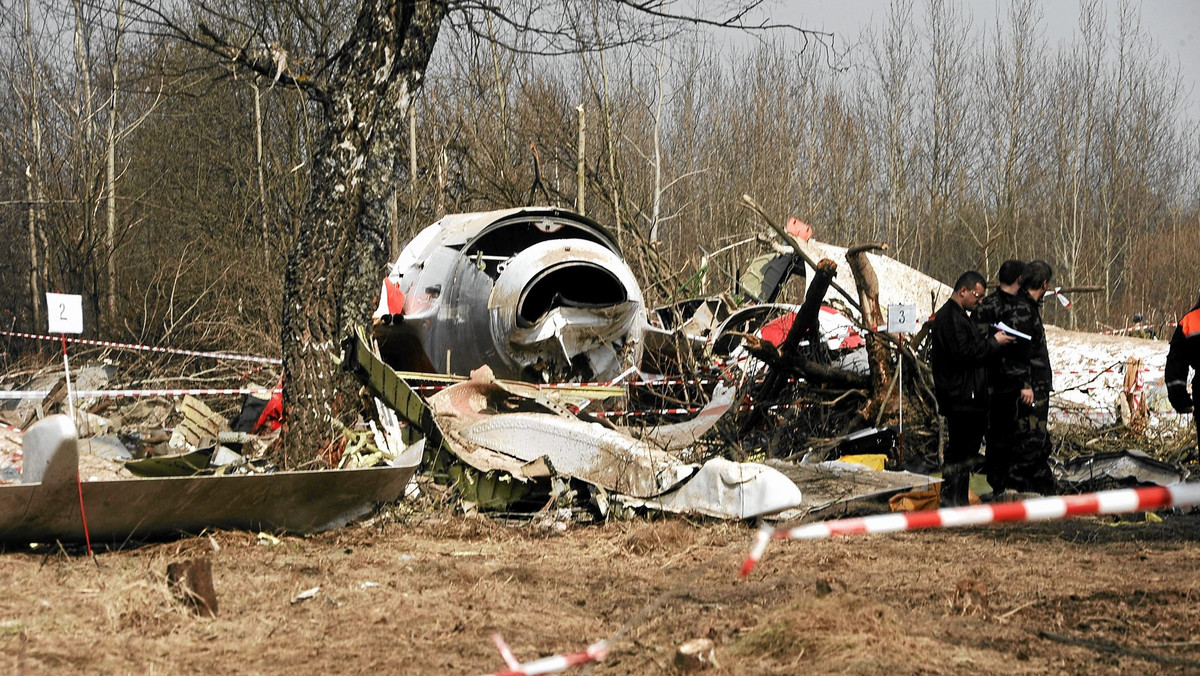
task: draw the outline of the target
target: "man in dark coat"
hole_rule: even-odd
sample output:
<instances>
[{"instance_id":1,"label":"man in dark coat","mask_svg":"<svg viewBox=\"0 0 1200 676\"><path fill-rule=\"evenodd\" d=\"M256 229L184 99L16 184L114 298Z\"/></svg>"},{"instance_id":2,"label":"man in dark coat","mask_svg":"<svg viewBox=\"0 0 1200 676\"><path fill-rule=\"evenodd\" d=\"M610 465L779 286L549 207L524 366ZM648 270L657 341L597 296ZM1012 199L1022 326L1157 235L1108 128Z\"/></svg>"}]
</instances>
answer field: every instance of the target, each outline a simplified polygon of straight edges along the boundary
<instances>
[{"instance_id":1,"label":"man in dark coat","mask_svg":"<svg viewBox=\"0 0 1200 676\"><path fill-rule=\"evenodd\" d=\"M1166 362L1164 377L1171 405L1180 414L1192 413L1197 431L1197 459L1200 460L1200 416L1196 415L1195 409L1200 407L1200 297L1195 305L1178 323L1171 339ZM1195 371L1191 384L1192 392L1189 398L1187 388L1187 378L1189 368Z\"/></svg>"},{"instance_id":2,"label":"man in dark coat","mask_svg":"<svg viewBox=\"0 0 1200 676\"><path fill-rule=\"evenodd\" d=\"M1013 337L999 330L991 336L967 315L968 311L974 310L985 296L984 277L974 270L963 273L955 283L951 298L936 312L931 333L931 363L938 406L946 421L948 438L943 458L942 503L947 506L969 505L969 480L971 468L979 461L979 450L987 423L986 415L988 394L987 365L989 357L1003 346L1013 341Z\"/></svg>"},{"instance_id":3,"label":"man in dark coat","mask_svg":"<svg viewBox=\"0 0 1200 676\"><path fill-rule=\"evenodd\" d=\"M1048 494L1054 493L1054 479L1049 462L1052 446L1048 430L1049 397L1053 386L1053 378L1045 332L1040 310L1042 300L1048 290L1053 271L1050 265L1041 259L1027 263L1010 326L1030 336L1030 340L1019 339L1017 355L1013 362L1019 367L1014 375L1021 380L1016 425L1012 438L1012 450L1010 470L1004 486L1018 492Z\"/></svg>"},{"instance_id":4,"label":"man in dark coat","mask_svg":"<svg viewBox=\"0 0 1200 676\"><path fill-rule=\"evenodd\" d=\"M1019 360L1028 357L1014 344L999 350L989 363L988 373L989 391L988 427L985 437L986 452L984 466L987 480L995 497L1005 490L1011 465L1012 433L1016 426L1020 391L1023 386L1021 378L1022 371ZM985 297L973 314L973 319L985 327L985 331L1001 323L1012 326L1017 306L1020 302L1018 295L1026 263L1020 260L1010 259L1001 264L998 273L998 287Z\"/></svg>"}]
</instances>

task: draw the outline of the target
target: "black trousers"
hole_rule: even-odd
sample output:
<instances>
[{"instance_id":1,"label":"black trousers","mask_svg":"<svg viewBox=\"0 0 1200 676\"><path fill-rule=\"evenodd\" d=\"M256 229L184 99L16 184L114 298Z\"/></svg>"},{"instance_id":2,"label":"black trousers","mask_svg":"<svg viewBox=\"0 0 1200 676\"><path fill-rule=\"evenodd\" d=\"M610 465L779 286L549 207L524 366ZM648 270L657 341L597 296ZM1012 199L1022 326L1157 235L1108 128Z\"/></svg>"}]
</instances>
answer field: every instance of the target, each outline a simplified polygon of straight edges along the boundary
<instances>
[{"instance_id":1,"label":"black trousers","mask_svg":"<svg viewBox=\"0 0 1200 676\"><path fill-rule=\"evenodd\" d=\"M1049 390L1035 387L1033 406L1018 403L1017 421L1012 438L1011 470L1005 486L1018 491L1050 494L1054 492L1055 482L1049 463L1052 445L1048 430Z\"/></svg>"},{"instance_id":2,"label":"black trousers","mask_svg":"<svg viewBox=\"0 0 1200 676\"><path fill-rule=\"evenodd\" d=\"M1197 439L1197 446L1195 459L1200 462L1200 375L1192 382L1193 413L1192 413L1196 429Z\"/></svg>"},{"instance_id":3,"label":"black trousers","mask_svg":"<svg viewBox=\"0 0 1200 676\"><path fill-rule=\"evenodd\" d=\"M943 506L961 506L969 504L969 481L971 470L979 464L981 459L979 452L986 427L986 413L981 412L950 412L945 415L947 426L948 438L943 459L943 480L941 498Z\"/></svg>"},{"instance_id":4,"label":"black trousers","mask_svg":"<svg viewBox=\"0 0 1200 676\"><path fill-rule=\"evenodd\" d=\"M990 398L988 414L988 428L985 436L986 450L984 469L987 480L995 495L1008 488L1013 460L1013 435L1016 429L1020 399L1020 390L993 391Z\"/></svg>"}]
</instances>

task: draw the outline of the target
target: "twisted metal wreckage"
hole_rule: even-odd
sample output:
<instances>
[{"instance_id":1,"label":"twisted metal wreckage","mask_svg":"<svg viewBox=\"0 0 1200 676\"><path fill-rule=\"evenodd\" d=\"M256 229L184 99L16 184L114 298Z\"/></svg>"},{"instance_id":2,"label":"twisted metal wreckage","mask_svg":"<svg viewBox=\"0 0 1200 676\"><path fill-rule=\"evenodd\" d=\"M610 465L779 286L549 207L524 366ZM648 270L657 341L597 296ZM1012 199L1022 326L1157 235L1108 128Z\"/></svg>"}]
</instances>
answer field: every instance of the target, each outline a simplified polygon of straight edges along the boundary
<instances>
[{"instance_id":1,"label":"twisted metal wreckage","mask_svg":"<svg viewBox=\"0 0 1200 676\"><path fill-rule=\"evenodd\" d=\"M86 525L74 503L76 454L74 428L62 415L42 421L25 435L26 462L20 485L0 487L0 541L81 540L89 525L93 539L117 541L222 527L311 532L337 526L401 495L418 468L453 482L464 501L481 509L517 511L586 497L603 515L614 509L645 508L725 518L771 517L784 519L846 511L855 500L875 500L939 482L923 474L824 460L867 450L892 469L902 466L903 438L879 423L894 412L898 363L909 364L910 416L927 424L911 434L937 450L936 411L922 406L923 360L896 338L880 331L883 304L928 296L931 311L950 294L947 287L872 251L880 244L847 250L794 240L748 198L744 199L792 248L779 250L783 269L758 296L772 301L792 269L807 277L804 305L764 302L738 307L728 294L696 298L652 311L614 238L597 222L562 209L537 207L446 216L414 237L385 278L370 334L364 329L344 342L343 363L375 398L374 443L391 461L364 469L84 482L78 489L81 504L92 505ZM832 288L854 312L837 310L824 299ZM843 275L833 258L844 258L854 277ZM880 291L875 268L891 283Z\"/></svg>"},{"instance_id":2,"label":"twisted metal wreckage","mask_svg":"<svg viewBox=\"0 0 1200 676\"><path fill-rule=\"evenodd\" d=\"M720 421L740 415L750 386L758 402L782 400L790 376L802 375L851 387L870 386L872 367L855 348L865 344L850 321L822 301L837 269L830 260L817 264L804 306L766 303L736 309L727 295L699 298L649 312L635 277L612 236L602 226L578 214L554 208L523 208L447 216L424 230L404 249L384 281L371 338L364 333L347 341L345 363L376 396L398 412L411 438L421 437L427 466L451 476L467 501L484 508L509 509L520 501L567 491L566 479L584 483L602 512L617 504L726 518L750 518L836 502L850 495L889 493L937 482L935 478L903 472L880 473L845 465L827 468L823 484L836 483L842 495L830 496L807 469L786 462L734 462L706 440ZM451 372L472 369L472 374L424 399L413 389L430 371ZM752 407L739 423L745 429L761 428L766 417ZM611 421L621 415L631 420L659 420L656 426L622 426ZM795 479L803 473L814 489L809 497ZM891 367L882 356L880 379L890 377ZM789 261L805 254L793 240ZM763 328L774 329L774 343L761 338Z\"/></svg>"}]
</instances>

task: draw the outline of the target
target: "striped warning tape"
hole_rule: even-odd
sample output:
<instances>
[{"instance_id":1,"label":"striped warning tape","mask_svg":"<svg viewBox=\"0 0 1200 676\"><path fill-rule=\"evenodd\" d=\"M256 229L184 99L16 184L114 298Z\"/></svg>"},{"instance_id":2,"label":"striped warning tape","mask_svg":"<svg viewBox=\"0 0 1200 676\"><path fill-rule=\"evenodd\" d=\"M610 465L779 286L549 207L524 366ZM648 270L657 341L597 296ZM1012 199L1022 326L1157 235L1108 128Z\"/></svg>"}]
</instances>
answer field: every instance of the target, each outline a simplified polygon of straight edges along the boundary
<instances>
[{"instance_id":1,"label":"striped warning tape","mask_svg":"<svg viewBox=\"0 0 1200 676\"><path fill-rule=\"evenodd\" d=\"M72 343L120 349L182 355L254 362L268 364L282 364L282 359L229 353L187 350L137 344L45 335L0 330L0 335L33 339L58 341L65 340Z\"/></svg>"},{"instance_id":2,"label":"striped warning tape","mask_svg":"<svg viewBox=\"0 0 1200 676\"><path fill-rule=\"evenodd\" d=\"M1168 329L1176 326L1176 322L1171 322L1160 325L1145 323L1141 323L1118 329L1105 330L1097 333L1104 335L1117 335L1131 332L1147 330L1154 330L1159 328Z\"/></svg>"},{"instance_id":3,"label":"striped warning tape","mask_svg":"<svg viewBox=\"0 0 1200 676\"><path fill-rule=\"evenodd\" d=\"M706 386L718 384L722 381L718 378L686 378L673 376L667 379L640 380L624 382L600 381L574 383L570 382L548 383L537 385L540 389L578 389L620 386L655 387L689 385ZM416 391L439 391L450 385L455 384L452 382L421 385L415 385L410 388ZM801 383L806 381L802 378L792 378L787 379L787 383Z\"/></svg>"},{"instance_id":4,"label":"striped warning tape","mask_svg":"<svg viewBox=\"0 0 1200 676\"><path fill-rule=\"evenodd\" d=\"M1123 374L1125 372L1124 365L1118 368L1116 366L1104 369L1076 370L1054 370L1053 373L1057 375L1093 375L1107 373ZM1163 373L1162 369L1141 368L1137 371L1140 373Z\"/></svg>"},{"instance_id":5,"label":"striped warning tape","mask_svg":"<svg viewBox=\"0 0 1200 676\"><path fill-rule=\"evenodd\" d=\"M571 667L594 662L600 662L607 658L609 651L609 647L606 641L597 641L582 651L543 658L522 664L510 665L508 670L493 673L488 676L532 676L544 674L559 673Z\"/></svg>"},{"instance_id":6,"label":"striped warning tape","mask_svg":"<svg viewBox=\"0 0 1200 676\"><path fill-rule=\"evenodd\" d=\"M14 432L19 434L23 434L23 430L17 427L4 423L0 423L0 428Z\"/></svg>"},{"instance_id":7,"label":"striped warning tape","mask_svg":"<svg viewBox=\"0 0 1200 676\"><path fill-rule=\"evenodd\" d=\"M234 388L222 389L135 389L113 390L76 390L73 394L77 397L95 397L108 398L131 397L148 397L159 396L164 397L181 396L271 394L283 391L279 388ZM25 390L23 391L0 391L0 400L9 399L43 399L50 394L50 390Z\"/></svg>"},{"instance_id":8,"label":"striped warning tape","mask_svg":"<svg viewBox=\"0 0 1200 676\"><path fill-rule=\"evenodd\" d=\"M620 417L641 417L655 415L684 415L695 414L705 409L701 407L685 407L681 408L672 408L649 410L615 410L587 412L590 416L599 418ZM777 404L766 407L762 410L788 410L812 408L811 404L803 404L794 403L790 404ZM736 409L740 412L746 412L760 407L752 405L744 405Z\"/></svg>"},{"instance_id":9,"label":"striped warning tape","mask_svg":"<svg viewBox=\"0 0 1200 676\"><path fill-rule=\"evenodd\" d=\"M753 546L741 569L741 577L747 575L761 559L770 539L821 539L839 535L886 533L931 528L948 528L1018 521L1042 521L1074 516L1154 510L1174 506L1186 506L1200 503L1200 482L1175 484L1170 486L1123 489L1077 495L1046 497L1028 500L852 518L808 524L785 530L776 530L768 526L762 528L756 533Z\"/></svg>"}]
</instances>

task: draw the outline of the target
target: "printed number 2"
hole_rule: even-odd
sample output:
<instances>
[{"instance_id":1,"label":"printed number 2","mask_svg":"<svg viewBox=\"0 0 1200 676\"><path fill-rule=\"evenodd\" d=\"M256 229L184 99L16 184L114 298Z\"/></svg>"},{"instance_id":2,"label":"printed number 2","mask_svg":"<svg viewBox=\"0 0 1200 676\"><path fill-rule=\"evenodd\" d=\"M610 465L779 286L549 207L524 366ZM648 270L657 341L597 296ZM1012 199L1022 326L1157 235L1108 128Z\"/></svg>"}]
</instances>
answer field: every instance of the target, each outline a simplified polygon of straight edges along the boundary
<instances>
[{"instance_id":1,"label":"printed number 2","mask_svg":"<svg viewBox=\"0 0 1200 676\"><path fill-rule=\"evenodd\" d=\"M60 319L64 321L68 320L67 314L67 310L65 304L66 303L60 303Z\"/></svg>"}]
</instances>

